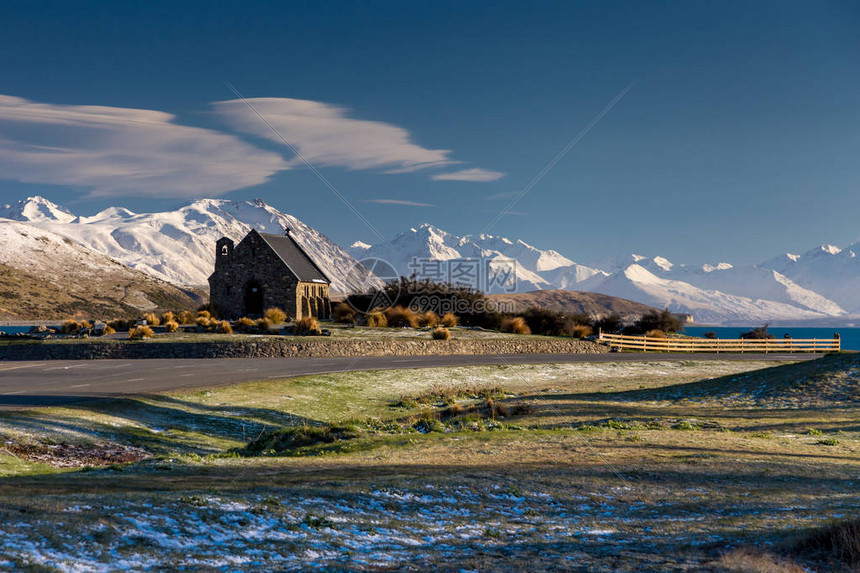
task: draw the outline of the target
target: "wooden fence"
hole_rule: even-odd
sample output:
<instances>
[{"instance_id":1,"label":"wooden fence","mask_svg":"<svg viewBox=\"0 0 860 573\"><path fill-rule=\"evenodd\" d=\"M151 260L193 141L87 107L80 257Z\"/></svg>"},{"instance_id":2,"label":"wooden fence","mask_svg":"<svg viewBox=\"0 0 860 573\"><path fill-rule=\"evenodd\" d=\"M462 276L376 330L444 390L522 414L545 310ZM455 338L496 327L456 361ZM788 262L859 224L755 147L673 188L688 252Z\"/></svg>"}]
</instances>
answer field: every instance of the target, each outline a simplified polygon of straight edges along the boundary
<instances>
[{"instance_id":1,"label":"wooden fence","mask_svg":"<svg viewBox=\"0 0 860 573\"><path fill-rule=\"evenodd\" d=\"M610 347L625 350L664 352L679 352L694 353L698 352L723 353L804 353L837 352L841 350L841 341L837 336L832 339L717 339L695 338L661 338L607 334L600 332L598 339L609 343Z\"/></svg>"}]
</instances>

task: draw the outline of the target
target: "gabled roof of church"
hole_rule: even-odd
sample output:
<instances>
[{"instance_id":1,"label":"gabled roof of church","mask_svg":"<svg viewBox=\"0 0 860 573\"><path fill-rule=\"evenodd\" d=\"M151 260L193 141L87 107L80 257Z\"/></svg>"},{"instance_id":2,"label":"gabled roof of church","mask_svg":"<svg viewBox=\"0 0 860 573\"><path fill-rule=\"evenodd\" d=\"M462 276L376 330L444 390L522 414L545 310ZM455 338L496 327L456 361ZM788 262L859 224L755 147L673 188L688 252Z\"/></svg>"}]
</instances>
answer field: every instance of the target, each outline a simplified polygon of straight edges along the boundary
<instances>
[{"instance_id":1,"label":"gabled roof of church","mask_svg":"<svg viewBox=\"0 0 860 573\"><path fill-rule=\"evenodd\" d=\"M289 234L279 235L259 233L260 236L296 276L301 281L331 283L329 279L310 257Z\"/></svg>"}]
</instances>

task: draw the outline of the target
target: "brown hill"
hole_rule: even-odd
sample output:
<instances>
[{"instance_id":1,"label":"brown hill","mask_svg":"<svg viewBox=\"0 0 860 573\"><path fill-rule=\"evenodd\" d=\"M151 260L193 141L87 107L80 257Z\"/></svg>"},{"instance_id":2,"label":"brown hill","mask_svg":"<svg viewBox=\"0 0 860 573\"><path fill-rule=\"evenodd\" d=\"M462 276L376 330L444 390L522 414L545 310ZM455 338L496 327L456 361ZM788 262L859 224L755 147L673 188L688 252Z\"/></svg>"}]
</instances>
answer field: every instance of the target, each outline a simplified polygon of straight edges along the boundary
<instances>
[{"instance_id":1,"label":"brown hill","mask_svg":"<svg viewBox=\"0 0 860 573\"><path fill-rule=\"evenodd\" d=\"M148 310L193 308L201 303L197 293L180 289L171 284L129 267L66 238L23 223L0 219L0 320L60 319L75 316L104 319L135 316Z\"/></svg>"},{"instance_id":2,"label":"brown hill","mask_svg":"<svg viewBox=\"0 0 860 573\"><path fill-rule=\"evenodd\" d=\"M497 302L513 303L514 307L513 312L517 313L533 307L545 308L569 314L584 313L596 318L600 318L613 314L619 314L625 322L633 322L646 313L659 310L647 305L625 299L597 293L589 292L570 291L561 289L534 291L523 293L487 295L491 299Z\"/></svg>"}]
</instances>

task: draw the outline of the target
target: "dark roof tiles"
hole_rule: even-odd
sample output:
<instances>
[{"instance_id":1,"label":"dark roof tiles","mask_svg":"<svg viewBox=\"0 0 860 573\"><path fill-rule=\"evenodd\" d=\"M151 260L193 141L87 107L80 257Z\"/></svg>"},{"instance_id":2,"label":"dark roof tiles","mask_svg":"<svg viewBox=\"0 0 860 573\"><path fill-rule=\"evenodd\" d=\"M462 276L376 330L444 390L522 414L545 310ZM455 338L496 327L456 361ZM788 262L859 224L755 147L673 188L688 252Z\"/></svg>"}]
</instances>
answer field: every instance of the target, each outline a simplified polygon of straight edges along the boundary
<instances>
[{"instance_id":1,"label":"dark roof tiles","mask_svg":"<svg viewBox=\"0 0 860 573\"><path fill-rule=\"evenodd\" d=\"M292 271L297 277L301 281L330 283L330 281L322 271L313 261L309 256L295 241L290 235L279 235L259 233L261 237L270 247Z\"/></svg>"}]
</instances>

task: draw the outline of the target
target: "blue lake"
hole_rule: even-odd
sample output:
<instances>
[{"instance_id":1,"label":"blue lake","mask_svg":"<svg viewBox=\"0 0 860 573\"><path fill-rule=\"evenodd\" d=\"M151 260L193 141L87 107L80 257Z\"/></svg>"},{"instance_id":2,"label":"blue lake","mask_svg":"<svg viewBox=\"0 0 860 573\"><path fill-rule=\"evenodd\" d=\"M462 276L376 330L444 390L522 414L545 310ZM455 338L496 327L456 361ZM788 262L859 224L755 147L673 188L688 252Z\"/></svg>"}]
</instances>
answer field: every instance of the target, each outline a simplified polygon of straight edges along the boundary
<instances>
[{"instance_id":1,"label":"blue lake","mask_svg":"<svg viewBox=\"0 0 860 573\"><path fill-rule=\"evenodd\" d=\"M786 328L768 327L768 333L774 335L778 338L783 338L786 333L796 339L832 339L835 333L839 333L841 340L841 349L846 350L860 350L860 328L845 328L841 327L823 328ZM685 327L683 333L692 336L701 336L706 332L715 332L718 338L737 339L741 333L748 331L755 327Z\"/></svg>"}]
</instances>

